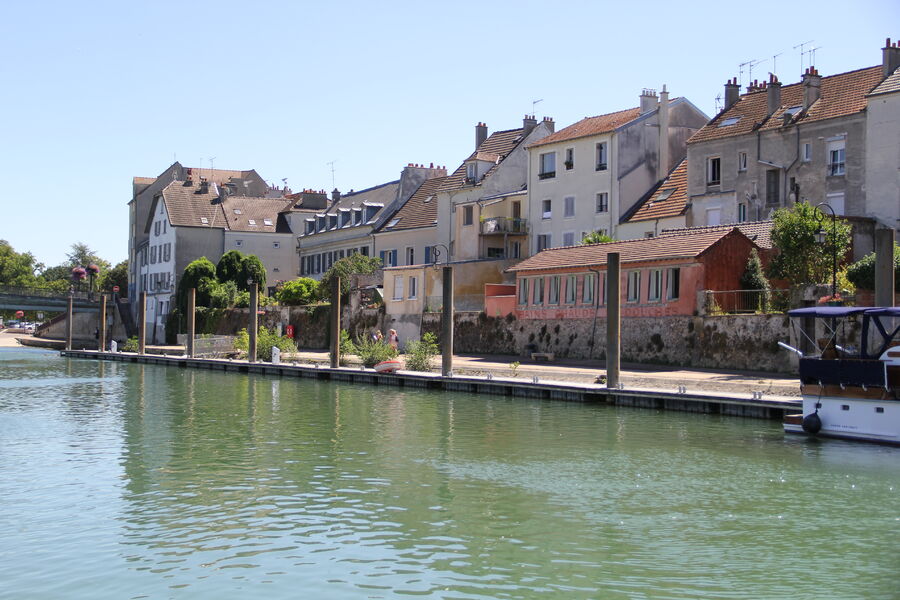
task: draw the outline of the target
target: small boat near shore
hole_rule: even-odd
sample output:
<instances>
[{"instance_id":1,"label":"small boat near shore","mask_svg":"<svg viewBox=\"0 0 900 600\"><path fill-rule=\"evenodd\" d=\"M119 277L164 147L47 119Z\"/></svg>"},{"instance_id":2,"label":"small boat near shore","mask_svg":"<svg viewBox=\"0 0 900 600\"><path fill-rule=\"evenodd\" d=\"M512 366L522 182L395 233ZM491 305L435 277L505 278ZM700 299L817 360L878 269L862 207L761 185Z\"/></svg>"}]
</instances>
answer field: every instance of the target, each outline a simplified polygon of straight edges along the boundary
<instances>
[{"instance_id":1,"label":"small boat near shore","mask_svg":"<svg viewBox=\"0 0 900 600\"><path fill-rule=\"evenodd\" d=\"M378 363L374 365L374 370L379 373L393 373L400 369L402 365L401 361L394 359L390 359Z\"/></svg>"},{"instance_id":2,"label":"small boat near shore","mask_svg":"<svg viewBox=\"0 0 900 600\"><path fill-rule=\"evenodd\" d=\"M826 306L792 310L788 313L798 338L814 348L809 354L779 342L782 347L799 355L799 372L803 406L802 413L785 415L784 432L900 445L900 341L899 336L900 308L846 307Z\"/></svg>"}]
</instances>

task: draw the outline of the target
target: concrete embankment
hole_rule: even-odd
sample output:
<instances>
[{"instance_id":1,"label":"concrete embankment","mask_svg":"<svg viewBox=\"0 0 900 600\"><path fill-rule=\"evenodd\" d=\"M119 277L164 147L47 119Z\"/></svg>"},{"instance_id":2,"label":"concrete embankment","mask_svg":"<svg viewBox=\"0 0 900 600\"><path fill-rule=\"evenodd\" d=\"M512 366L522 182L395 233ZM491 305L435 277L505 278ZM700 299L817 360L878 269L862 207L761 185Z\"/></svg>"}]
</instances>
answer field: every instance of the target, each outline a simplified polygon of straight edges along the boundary
<instances>
[{"instance_id":1,"label":"concrete embankment","mask_svg":"<svg viewBox=\"0 0 900 600\"><path fill-rule=\"evenodd\" d=\"M241 373L250 373L282 377L301 377L378 385L423 388L473 393L572 401L595 402L659 409L774 419L781 419L786 412L796 412L801 407L798 397L768 395L759 391L737 393L720 391L708 392L687 389L672 385L671 389L656 389L628 386L618 389L609 389L597 383L553 380L534 374L500 377L489 371L482 375L455 374L451 377L444 377L438 374L404 371L393 374L380 374L371 369L356 367L331 368L320 364L277 364L224 359L190 358L181 355L175 356L100 352L89 350L61 351L62 356L85 359L94 359Z\"/></svg>"}]
</instances>

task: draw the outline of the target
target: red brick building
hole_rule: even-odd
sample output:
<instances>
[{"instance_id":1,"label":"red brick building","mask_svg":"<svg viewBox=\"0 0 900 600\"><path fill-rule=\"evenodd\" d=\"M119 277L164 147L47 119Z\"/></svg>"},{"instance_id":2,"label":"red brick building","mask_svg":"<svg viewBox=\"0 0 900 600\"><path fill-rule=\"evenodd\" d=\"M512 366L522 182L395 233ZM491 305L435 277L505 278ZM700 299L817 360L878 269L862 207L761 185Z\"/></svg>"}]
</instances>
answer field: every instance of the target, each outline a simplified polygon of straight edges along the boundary
<instances>
[{"instance_id":1,"label":"red brick building","mask_svg":"<svg viewBox=\"0 0 900 600\"><path fill-rule=\"evenodd\" d=\"M695 232L687 230L658 237L580 246L564 247L545 250L508 269L516 276L516 316L520 319L572 319L605 316L607 301L607 255L612 252L620 253L621 270L622 316L694 315L698 312L699 292L704 290L723 291L740 289L739 281L746 266L751 250L759 247L736 227L732 229L722 228L705 228Z\"/></svg>"}]
</instances>

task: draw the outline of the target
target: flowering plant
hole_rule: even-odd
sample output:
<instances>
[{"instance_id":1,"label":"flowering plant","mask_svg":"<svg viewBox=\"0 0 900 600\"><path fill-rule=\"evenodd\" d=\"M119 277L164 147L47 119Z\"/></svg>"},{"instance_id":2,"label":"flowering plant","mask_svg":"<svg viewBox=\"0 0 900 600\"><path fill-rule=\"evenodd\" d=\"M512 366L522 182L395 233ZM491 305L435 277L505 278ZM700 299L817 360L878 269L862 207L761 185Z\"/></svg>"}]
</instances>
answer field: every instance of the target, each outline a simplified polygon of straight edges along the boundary
<instances>
[{"instance_id":1,"label":"flowering plant","mask_svg":"<svg viewBox=\"0 0 900 600\"><path fill-rule=\"evenodd\" d=\"M87 274L86 270L82 267L76 267L71 270L71 276L74 281L79 281L84 279Z\"/></svg>"},{"instance_id":2,"label":"flowering plant","mask_svg":"<svg viewBox=\"0 0 900 600\"><path fill-rule=\"evenodd\" d=\"M821 305L830 304L842 303L844 300L839 292L837 292L833 295L827 295L820 298L817 303Z\"/></svg>"}]
</instances>

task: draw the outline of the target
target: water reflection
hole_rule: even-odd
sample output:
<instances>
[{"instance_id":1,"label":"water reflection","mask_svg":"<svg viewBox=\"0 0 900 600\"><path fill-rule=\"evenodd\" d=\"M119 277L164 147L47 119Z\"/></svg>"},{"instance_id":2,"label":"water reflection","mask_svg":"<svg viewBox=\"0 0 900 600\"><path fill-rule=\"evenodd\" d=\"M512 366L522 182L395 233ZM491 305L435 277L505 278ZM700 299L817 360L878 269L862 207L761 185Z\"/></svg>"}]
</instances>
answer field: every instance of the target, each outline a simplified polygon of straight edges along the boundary
<instances>
[{"instance_id":1,"label":"water reflection","mask_svg":"<svg viewBox=\"0 0 900 600\"><path fill-rule=\"evenodd\" d=\"M267 595L351 598L417 594L438 597L649 597L690 598L769 597L818 597L824 588L840 597L856 596L863 581L868 597L888 597L895 588L899 471L897 449L783 438L776 423L584 405L359 386L111 363L41 358L21 361L22 373L43 369L45 382L56 374L61 382L53 394L29 393L0 384L0 421L5 433L21 414L44 429L43 437L69 440L70 447L41 447L28 432L26 442L11 442L15 458L0 457L0 498L4 520L26 519L42 535L19 534L15 541L0 541L0 553L16 548L46 553L44 539L69 542L55 548L55 578L87 580L89 591L104 581L152 596L244 596L248 585L264 585ZM18 553L0 573L15 589L51 596L57 583L32 575L48 564ZM73 502L58 502L62 488L53 478L65 480ZM14 486L29 479L36 482L25 492ZM73 463L87 475L71 478ZM33 464L38 454L48 458L44 466Z\"/></svg>"}]
</instances>

